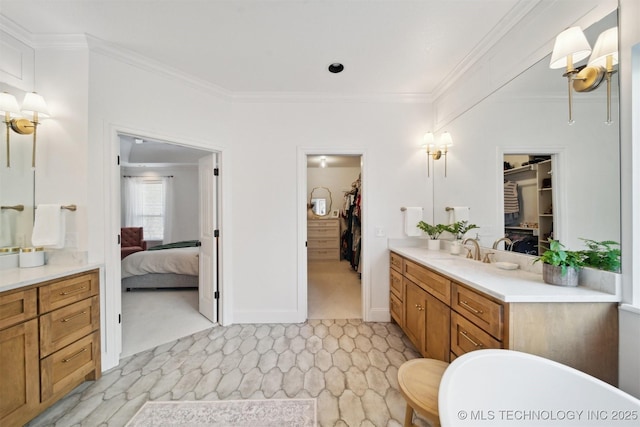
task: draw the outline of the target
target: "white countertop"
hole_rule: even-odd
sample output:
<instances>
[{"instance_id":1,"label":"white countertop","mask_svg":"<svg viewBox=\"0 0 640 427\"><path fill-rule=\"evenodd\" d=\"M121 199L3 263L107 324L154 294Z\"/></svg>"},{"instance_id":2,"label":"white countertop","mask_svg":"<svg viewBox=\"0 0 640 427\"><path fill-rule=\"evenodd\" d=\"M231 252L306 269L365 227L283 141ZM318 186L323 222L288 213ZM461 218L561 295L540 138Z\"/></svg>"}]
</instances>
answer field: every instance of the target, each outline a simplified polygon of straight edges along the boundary
<instances>
[{"instance_id":1,"label":"white countertop","mask_svg":"<svg viewBox=\"0 0 640 427\"><path fill-rule=\"evenodd\" d=\"M614 293L609 293L583 286L569 287L550 285L544 282L541 274L520 269L514 270L501 270L493 264L489 264L474 260L468 259L461 255L457 256L444 251L434 251L421 247L405 247L390 245L389 249L398 254L444 275L456 281L478 290L505 302L621 302L621 295Z\"/></svg>"},{"instance_id":2,"label":"white countertop","mask_svg":"<svg viewBox=\"0 0 640 427\"><path fill-rule=\"evenodd\" d=\"M94 263L92 264L62 265L46 265L38 267L26 268L12 268L0 270L0 292L16 289L45 281L55 279L66 276L87 271L101 267L103 265Z\"/></svg>"}]
</instances>

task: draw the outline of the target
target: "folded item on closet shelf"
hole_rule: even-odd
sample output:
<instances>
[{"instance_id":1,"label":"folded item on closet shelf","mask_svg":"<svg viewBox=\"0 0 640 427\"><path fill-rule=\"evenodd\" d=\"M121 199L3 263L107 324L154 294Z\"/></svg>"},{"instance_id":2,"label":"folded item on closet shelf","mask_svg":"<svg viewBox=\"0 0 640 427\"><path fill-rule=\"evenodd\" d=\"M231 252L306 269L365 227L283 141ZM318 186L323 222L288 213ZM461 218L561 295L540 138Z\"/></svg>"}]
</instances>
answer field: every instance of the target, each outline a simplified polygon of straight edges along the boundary
<instances>
[{"instance_id":1,"label":"folded item on closet shelf","mask_svg":"<svg viewBox=\"0 0 640 427\"><path fill-rule=\"evenodd\" d=\"M58 204L43 204L36 207L35 218L31 241L33 246L40 246L50 248L63 248L65 240L65 214L66 210L62 209L62 205Z\"/></svg>"},{"instance_id":2,"label":"folded item on closet shelf","mask_svg":"<svg viewBox=\"0 0 640 427\"><path fill-rule=\"evenodd\" d=\"M404 231L407 236L419 236L421 233L420 229L417 228L417 224L423 219L423 207L407 207L404 212Z\"/></svg>"}]
</instances>

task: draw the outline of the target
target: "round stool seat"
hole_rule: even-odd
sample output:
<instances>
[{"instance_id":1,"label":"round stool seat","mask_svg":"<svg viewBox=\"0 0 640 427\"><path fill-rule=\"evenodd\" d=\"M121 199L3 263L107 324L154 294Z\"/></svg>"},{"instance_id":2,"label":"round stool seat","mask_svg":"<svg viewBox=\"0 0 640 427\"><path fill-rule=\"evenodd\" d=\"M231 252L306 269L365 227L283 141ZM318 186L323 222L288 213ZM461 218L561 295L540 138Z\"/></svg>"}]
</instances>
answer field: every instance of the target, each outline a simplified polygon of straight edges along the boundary
<instances>
[{"instance_id":1,"label":"round stool seat","mask_svg":"<svg viewBox=\"0 0 640 427\"><path fill-rule=\"evenodd\" d=\"M440 381L449 363L434 359L423 359L413 359L402 364L398 372L398 381L401 393L407 402L407 410L405 418L405 427L413 426L413 410L432 421L434 426L440 426L438 406L438 396Z\"/></svg>"}]
</instances>

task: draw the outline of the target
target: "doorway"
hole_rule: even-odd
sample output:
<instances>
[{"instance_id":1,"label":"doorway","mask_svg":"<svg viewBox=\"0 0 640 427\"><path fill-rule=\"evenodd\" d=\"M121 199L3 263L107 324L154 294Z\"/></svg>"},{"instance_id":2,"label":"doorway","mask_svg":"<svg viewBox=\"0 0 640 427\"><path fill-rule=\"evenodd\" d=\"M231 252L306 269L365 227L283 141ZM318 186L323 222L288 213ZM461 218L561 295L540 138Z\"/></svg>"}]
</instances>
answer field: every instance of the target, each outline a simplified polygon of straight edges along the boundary
<instances>
[{"instance_id":1,"label":"doorway","mask_svg":"<svg viewBox=\"0 0 640 427\"><path fill-rule=\"evenodd\" d=\"M309 319L363 319L363 308L362 273L363 269L362 254L363 241L362 234L363 211L362 196L363 185L362 176L362 155L326 154L306 155L306 201L307 213L306 217L307 243L307 314Z\"/></svg>"},{"instance_id":2,"label":"doorway","mask_svg":"<svg viewBox=\"0 0 640 427\"><path fill-rule=\"evenodd\" d=\"M121 225L132 225L131 203L126 200L131 194L130 181L135 180L138 187L154 187L156 183L167 183L163 190L149 193L149 209L135 225L144 225L146 250L127 256L121 261L123 285L121 301L122 325L122 345L121 358L211 327L217 320L217 236L218 223L217 153L139 136L119 134L121 160L120 165L122 181L121 192ZM137 264L145 266L140 275L131 276L124 266L136 268ZM165 206L159 210L156 205ZM162 229L154 232L154 227Z\"/></svg>"}]
</instances>

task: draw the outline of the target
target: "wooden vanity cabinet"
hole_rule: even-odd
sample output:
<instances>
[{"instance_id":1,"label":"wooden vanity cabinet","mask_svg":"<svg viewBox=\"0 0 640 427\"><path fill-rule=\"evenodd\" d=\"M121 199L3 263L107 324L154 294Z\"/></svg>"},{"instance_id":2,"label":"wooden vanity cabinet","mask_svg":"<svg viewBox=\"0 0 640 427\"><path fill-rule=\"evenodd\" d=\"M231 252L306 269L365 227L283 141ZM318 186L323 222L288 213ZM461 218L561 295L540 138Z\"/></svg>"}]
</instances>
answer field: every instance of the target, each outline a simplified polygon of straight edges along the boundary
<instances>
[{"instance_id":1,"label":"wooden vanity cabinet","mask_svg":"<svg viewBox=\"0 0 640 427\"><path fill-rule=\"evenodd\" d=\"M449 335L450 309L440 298L448 294L448 280L408 260L404 260L404 275L403 280L405 292L404 316L404 331L420 352L425 357L446 361L449 361Z\"/></svg>"},{"instance_id":2,"label":"wooden vanity cabinet","mask_svg":"<svg viewBox=\"0 0 640 427\"><path fill-rule=\"evenodd\" d=\"M391 318L399 325L403 328L404 322L404 303L403 305L405 291L402 273L404 266L404 262L403 258L391 252L390 261L390 310Z\"/></svg>"},{"instance_id":3,"label":"wooden vanity cabinet","mask_svg":"<svg viewBox=\"0 0 640 427\"><path fill-rule=\"evenodd\" d=\"M26 423L84 381L98 379L101 374L100 352L99 277L97 269L17 289L0 293L0 376L2 383L0 390L0 426L18 426Z\"/></svg>"},{"instance_id":4,"label":"wooden vanity cabinet","mask_svg":"<svg viewBox=\"0 0 640 427\"><path fill-rule=\"evenodd\" d=\"M470 351L481 349L511 349L541 356L578 369L613 385L617 385L618 369L618 329L617 304L605 302L526 302L506 303L475 289L457 282L397 254L391 251L392 291L398 281L397 273L400 265L404 296L402 300L403 322L398 322L406 334L423 356L449 362Z\"/></svg>"}]
</instances>

